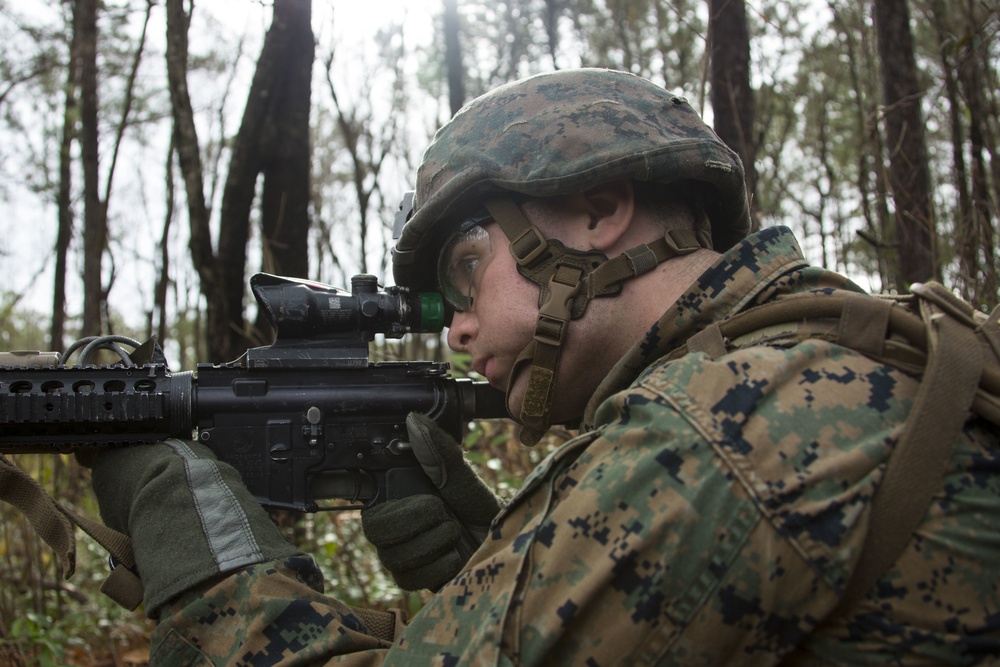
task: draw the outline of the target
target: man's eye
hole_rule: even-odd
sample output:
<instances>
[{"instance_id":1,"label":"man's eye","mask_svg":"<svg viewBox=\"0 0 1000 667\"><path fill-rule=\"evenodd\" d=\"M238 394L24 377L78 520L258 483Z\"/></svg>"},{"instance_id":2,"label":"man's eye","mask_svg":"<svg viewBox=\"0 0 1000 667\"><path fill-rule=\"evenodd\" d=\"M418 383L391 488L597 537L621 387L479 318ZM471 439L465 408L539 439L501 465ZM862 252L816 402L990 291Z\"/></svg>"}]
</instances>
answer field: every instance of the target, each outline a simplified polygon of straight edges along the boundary
<instances>
[{"instance_id":1,"label":"man's eye","mask_svg":"<svg viewBox=\"0 0 1000 667\"><path fill-rule=\"evenodd\" d=\"M454 283L456 288L464 295L468 295L472 288L474 275L479 265L480 261L478 257L474 256L465 256L456 261L454 268Z\"/></svg>"},{"instance_id":2,"label":"man's eye","mask_svg":"<svg viewBox=\"0 0 1000 667\"><path fill-rule=\"evenodd\" d=\"M475 256L467 256L460 259L458 263L458 267L461 275L471 280L472 277L477 269L480 262L479 258Z\"/></svg>"}]
</instances>

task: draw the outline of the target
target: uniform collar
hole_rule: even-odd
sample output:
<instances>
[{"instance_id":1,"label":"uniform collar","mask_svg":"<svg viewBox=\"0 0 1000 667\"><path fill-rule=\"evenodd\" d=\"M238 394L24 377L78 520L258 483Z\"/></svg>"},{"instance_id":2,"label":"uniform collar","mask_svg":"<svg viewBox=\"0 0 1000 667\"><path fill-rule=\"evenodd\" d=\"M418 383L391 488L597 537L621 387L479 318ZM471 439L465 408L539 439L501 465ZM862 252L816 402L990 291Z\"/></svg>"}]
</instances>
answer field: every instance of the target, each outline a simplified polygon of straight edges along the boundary
<instances>
[{"instance_id":1,"label":"uniform collar","mask_svg":"<svg viewBox=\"0 0 1000 667\"><path fill-rule=\"evenodd\" d=\"M774 226L752 234L725 253L692 284L615 366L588 403L583 422L585 428L593 423L597 407L607 398L631 384L644 369L711 323L723 320L749 307L787 293L813 289L844 288L850 281L828 271L809 267L793 234L786 226Z\"/></svg>"}]
</instances>

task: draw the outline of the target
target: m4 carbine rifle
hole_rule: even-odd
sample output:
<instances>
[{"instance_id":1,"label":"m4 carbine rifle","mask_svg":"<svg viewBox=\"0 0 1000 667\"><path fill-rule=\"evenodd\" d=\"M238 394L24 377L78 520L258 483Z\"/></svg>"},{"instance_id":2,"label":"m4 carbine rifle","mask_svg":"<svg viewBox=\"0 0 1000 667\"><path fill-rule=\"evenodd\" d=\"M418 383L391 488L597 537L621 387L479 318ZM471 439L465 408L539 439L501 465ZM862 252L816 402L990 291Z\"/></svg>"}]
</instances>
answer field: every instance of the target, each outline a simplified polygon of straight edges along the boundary
<instances>
[{"instance_id":1,"label":"m4 carbine rifle","mask_svg":"<svg viewBox=\"0 0 1000 667\"><path fill-rule=\"evenodd\" d=\"M394 339L408 333L441 331L444 309L437 294L413 294L394 286L380 292L374 275L354 276L350 292L322 284L258 273L249 280L254 296L276 333L272 345L250 349L239 360L225 364L198 364L196 372L171 373L154 341L137 347L130 355L119 343L138 343L113 336L78 342L65 356L81 349L77 365L67 366L57 353L0 353L0 453L61 452L101 446L142 445L173 437L194 438L211 448L219 459L234 466L255 498L265 507L309 511L335 508L321 501L341 499L365 506L434 490L407 444L405 418L412 411L425 413L458 439L470 419L508 416L502 393L483 383L448 376L446 363L424 361L371 363L367 344L379 333ZM112 365L88 364L96 348L113 350L122 360Z\"/></svg>"}]
</instances>

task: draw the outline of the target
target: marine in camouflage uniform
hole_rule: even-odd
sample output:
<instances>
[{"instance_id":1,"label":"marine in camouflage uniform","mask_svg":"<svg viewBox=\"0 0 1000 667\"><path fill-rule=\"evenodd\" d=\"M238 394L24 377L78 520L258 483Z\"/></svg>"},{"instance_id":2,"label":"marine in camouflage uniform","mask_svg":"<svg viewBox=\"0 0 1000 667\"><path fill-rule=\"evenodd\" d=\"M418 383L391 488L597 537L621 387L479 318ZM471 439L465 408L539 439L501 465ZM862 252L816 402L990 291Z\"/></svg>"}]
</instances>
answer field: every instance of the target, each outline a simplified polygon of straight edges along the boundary
<instances>
[{"instance_id":1,"label":"marine in camouflage uniform","mask_svg":"<svg viewBox=\"0 0 1000 667\"><path fill-rule=\"evenodd\" d=\"M583 431L541 463L494 521L487 539L460 572L388 643L374 638L354 611L322 593L320 573L310 558L265 546L261 562L197 582L165 586L172 594L156 600L155 664L203 664L600 665L746 665L981 664L1000 655L1000 530L1000 446L996 430L971 419L960 434L941 488L901 556L865 597L842 609L841 596L864 550L871 501L916 395L917 379L837 344L811 338L787 345L752 345L713 358L699 351L669 362L664 357L709 325L758 305L806 293L861 292L850 280L807 265L788 229L770 228L737 241L718 226L722 201L711 228L718 248L730 248L683 292L612 370L586 407ZM429 219L423 236L401 238L402 252L418 248L454 198L435 196L437 185L418 195L412 225ZM743 178L730 161L708 166L695 129L686 162L701 164L723 193ZM527 86L591 81L605 87L634 85L621 74L585 72L541 76ZM129 507L129 525L138 526L165 514L136 499ZM517 86L485 102L528 103ZM648 138L628 123L615 123L623 142ZM483 197L493 185L462 183L461 173L448 181ZM259 541L258 508L240 500ZM440 174L432 145L424 167ZM656 163L651 152L633 165L637 170ZM585 122L565 114L555 123Z\"/></svg>"},{"instance_id":2,"label":"marine in camouflage uniform","mask_svg":"<svg viewBox=\"0 0 1000 667\"><path fill-rule=\"evenodd\" d=\"M806 266L788 230L772 227L740 243L699 279L619 364L591 405L592 429L563 445L533 472L465 570L429 600L393 646L355 654L380 645L362 633L360 620L310 588L320 577L309 560L300 558L251 567L207 590L189 594L162 614L153 645L174 646L182 636L218 663L249 664L305 664L320 657L347 664L702 665L812 664L863 665L974 664L1000 652L997 521L1000 510L997 437L970 424L960 440L944 484L918 533L872 594L845 613L830 618L864 542L868 505L915 393L915 379L834 344L808 340L791 348L753 347L710 361L698 353L667 364L657 360L706 324L756 304L800 292L856 288L838 275Z\"/></svg>"}]
</instances>

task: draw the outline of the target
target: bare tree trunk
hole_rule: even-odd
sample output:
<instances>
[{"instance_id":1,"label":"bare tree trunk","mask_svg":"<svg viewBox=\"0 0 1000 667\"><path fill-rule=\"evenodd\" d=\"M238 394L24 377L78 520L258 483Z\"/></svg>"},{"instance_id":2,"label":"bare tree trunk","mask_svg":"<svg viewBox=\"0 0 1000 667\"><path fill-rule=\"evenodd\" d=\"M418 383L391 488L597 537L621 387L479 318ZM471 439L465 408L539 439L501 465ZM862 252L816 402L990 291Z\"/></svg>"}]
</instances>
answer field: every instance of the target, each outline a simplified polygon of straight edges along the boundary
<instances>
[{"instance_id":1,"label":"bare tree trunk","mask_svg":"<svg viewBox=\"0 0 1000 667\"><path fill-rule=\"evenodd\" d=\"M337 114L337 124L344 144L352 163L352 180L358 203L359 225L359 265L362 273L367 273L367 256L368 212L372 191L366 187L366 181L370 168L361 154L360 145L363 121L359 122L356 117L356 112L347 110L340 102L332 76L333 53L325 60L327 85ZM370 142L372 137L366 137Z\"/></svg>"},{"instance_id":2,"label":"bare tree trunk","mask_svg":"<svg viewBox=\"0 0 1000 667\"><path fill-rule=\"evenodd\" d=\"M98 117L97 62L97 0L80 0L77 4L76 26L79 36L79 66L81 90L80 107L82 168L84 180L84 223L83 238L84 266L83 271L84 299L82 335L95 335L102 331L102 303L105 297L102 282L102 264L107 238L106 220L99 192L99 140Z\"/></svg>"},{"instance_id":3,"label":"bare tree trunk","mask_svg":"<svg viewBox=\"0 0 1000 667\"><path fill-rule=\"evenodd\" d=\"M756 202L756 142L753 130L756 115L754 94L750 84L749 67L750 61L749 38L746 20L746 9L744 0L709 0L709 39L711 58L711 102L714 115L714 129L728 146L738 153L743 163L748 195L750 199L753 229L759 228L759 208Z\"/></svg>"},{"instance_id":4,"label":"bare tree trunk","mask_svg":"<svg viewBox=\"0 0 1000 667\"><path fill-rule=\"evenodd\" d=\"M245 332L243 304L249 223L259 175L264 174L262 201L262 227L265 269L288 275L305 276L308 270L309 128L310 84L314 45L310 24L311 0L277 0L274 4L274 17L257 64L239 131L233 143L228 174L224 188L217 251L213 251L208 209L204 194L203 169L187 85L187 33L190 17L184 10L182 0L168 0L168 69L174 116L174 140L187 194L191 230L190 248L207 306L206 340L211 361L226 361L236 358L252 342Z\"/></svg>"},{"instance_id":5,"label":"bare tree trunk","mask_svg":"<svg viewBox=\"0 0 1000 667\"><path fill-rule=\"evenodd\" d=\"M199 277L200 289L206 300L209 322L206 333L209 341L221 340L228 327L223 310L225 306L219 287L219 269L212 244L208 207L205 198L201 154L187 82L188 34L190 15L185 12L183 0L166 0L167 28L166 59L173 118L173 141L185 189L190 230L189 245L192 261ZM225 361L232 357L217 353L213 348L211 357L216 361Z\"/></svg>"},{"instance_id":6,"label":"bare tree trunk","mask_svg":"<svg viewBox=\"0 0 1000 667\"><path fill-rule=\"evenodd\" d=\"M160 341L166 340L167 332L167 294L171 282L169 266L169 232L175 213L175 199L174 156L176 149L175 133L171 138L167 153L165 176L166 195L165 200L166 208L161 236L159 243L158 273L157 280L154 290L154 300L150 318L149 335L155 334Z\"/></svg>"},{"instance_id":7,"label":"bare tree trunk","mask_svg":"<svg viewBox=\"0 0 1000 667\"><path fill-rule=\"evenodd\" d=\"M464 104L466 95L464 82L465 74L459 36L460 32L460 24L457 5L457 0L444 0L444 11L443 15L445 46L445 62L448 80L450 112L453 117Z\"/></svg>"},{"instance_id":8,"label":"bare tree trunk","mask_svg":"<svg viewBox=\"0 0 1000 667\"><path fill-rule=\"evenodd\" d=\"M933 0L930 7L938 42L938 47L945 92L948 101L953 169L953 182L958 196L958 208L953 224L954 244L959 266L959 281L963 296L974 303L979 279L978 249L976 242L978 235L975 225L968 185L968 170L964 154L965 130L962 115L964 105L959 92L951 31L947 26L949 13L943 0Z\"/></svg>"},{"instance_id":9,"label":"bare tree trunk","mask_svg":"<svg viewBox=\"0 0 1000 667\"><path fill-rule=\"evenodd\" d=\"M287 50L282 55L283 62L280 67L286 74L282 85L281 102L271 109L261 151L262 169L264 180L261 203L264 260L262 264L265 270L273 273L304 278L308 276L308 247L310 180L310 131L309 124L312 64L315 56L314 41L311 29L311 0L292 0L275 3L272 30L286 31Z\"/></svg>"},{"instance_id":10,"label":"bare tree trunk","mask_svg":"<svg viewBox=\"0 0 1000 667\"><path fill-rule=\"evenodd\" d=\"M935 227L930 186L930 178L922 114L920 106L922 94L918 86L912 36L910 30L907 0L874 0L878 48L881 62L885 128L889 158L888 178L895 205L895 218L899 249L900 282L902 287L914 282L925 281L937 277Z\"/></svg>"},{"instance_id":11,"label":"bare tree trunk","mask_svg":"<svg viewBox=\"0 0 1000 667\"><path fill-rule=\"evenodd\" d=\"M979 266L972 299L990 308L1000 300L1000 278L998 274L995 225L1000 205L1000 157L997 153L997 138L994 131L997 121L997 110L989 96L994 87L988 83L996 81L996 73L991 71L991 53L996 52L988 46L990 38L984 29L989 23L989 17L977 12L977 3L966 3L963 21L964 34L974 38L963 40L965 44L959 54L958 76L960 87L968 109L970 168L969 172L971 213L970 224L970 251L975 254L968 259Z\"/></svg>"},{"instance_id":12,"label":"bare tree trunk","mask_svg":"<svg viewBox=\"0 0 1000 667\"><path fill-rule=\"evenodd\" d=\"M103 200L103 215L106 226L107 214L107 209L110 202L111 191L124 134L129 125L132 106L135 100L134 90L143 53L148 26L155 0L147 0L147 6L143 25L137 46L132 58L131 65L125 86L121 117L115 131L115 136L110 158L110 162L105 183L105 190Z\"/></svg>"},{"instance_id":13,"label":"bare tree trunk","mask_svg":"<svg viewBox=\"0 0 1000 667\"><path fill-rule=\"evenodd\" d=\"M408 104L403 81L402 52L392 45L398 32L383 35L380 40L384 46L382 71L393 75L393 82L387 86L392 92L390 107L392 111L383 122L369 105L363 101L371 98L370 84L351 92L351 97L362 101L354 107L345 104L334 81L334 51L330 51L323 57L326 84L333 104L340 140L337 144L351 161L350 180L357 204L359 248L358 261L362 273L369 273L368 252L373 215L384 202L380 178L381 170L387 159L407 141L398 120L405 116ZM381 259L376 273L384 275L388 253L383 241L380 248ZM330 245L326 251L335 264L339 263Z\"/></svg>"},{"instance_id":14,"label":"bare tree trunk","mask_svg":"<svg viewBox=\"0 0 1000 667\"><path fill-rule=\"evenodd\" d=\"M56 255L54 277L52 316L49 338L49 350L64 350L64 344L66 311L66 279L68 251L73 231L72 188L72 144L76 137L79 111L77 101L79 42L76 17L78 5L72 5L73 27L66 77L62 135L60 149L59 182L57 198L58 220L58 227L55 251Z\"/></svg>"},{"instance_id":15,"label":"bare tree trunk","mask_svg":"<svg viewBox=\"0 0 1000 667\"><path fill-rule=\"evenodd\" d=\"M311 67L314 44L310 26L311 0L275 0L274 19L265 39L251 86L241 125L233 144L229 170L223 194L218 252L220 313L210 312L209 339L212 357L233 358L254 341L244 333L243 304L246 259L250 214L255 196L258 176L265 172L265 189L269 191L267 215L273 218L265 223L265 232L277 229L277 220L291 212L298 216L308 207L308 180L297 190L284 189L280 184L266 184L267 176L277 177L278 169L270 170L267 163L273 156L268 154L268 146L276 146L287 138L274 134L280 126L281 107L291 100L298 110L290 113L299 122L306 118L306 129L298 129L297 150L308 149L308 100L305 113L301 112L301 85L310 78L305 72L292 73L290 67ZM293 248L286 238L274 246L287 245L295 252L306 253L306 238L297 239ZM307 219L292 222L292 233L306 237ZM303 256L296 267L307 267L307 259Z\"/></svg>"},{"instance_id":16,"label":"bare tree trunk","mask_svg":"<svg viewBox=\"0 0 1000 667\"><path fill-rule=\"evenodd\" d=\"M549 55L551 59L551 64L553 69L558 70L557 55L557 51L559 43L559 30L558 21L562 10L561 3L557 0L545 0L543 18ZM446 4L452 0L446 0Z\"/></svg>"},{"instance_id":17,"label":"bare tree trunk","mask_svg":"<svg viewBox=\"0 0 1000 667\"><path fill-rule=\"evenodd\" d=\"M217 360L234 358L252 342L244 333L243 303L250 218L261 168L260 137L265 130L269 107L279 95L277 78L284 74L276 70L277 63L272 54L281 47L276 43L281 35L271 27L268 31L252 82L240 128L232 146L229 167L223 191L217 261L219 282L216 288L218 304L216 312L209 310L207 327L210 357Z\"/></svg>"},{"instance_id":18,"label":"bare tree trunk","mask_svg":"<svg viewBox=\"0 0 1000 667\"><path fill-rule=\"evenodd\" d=\"M849 22L838 10L832 1L830 5L834 18L834 23L840 31L845 45L852 88L857 92L854 98L854 113L857 136L861 139L857 157L857 184L862 212L866 228L856 233L872 246L881 289L888 291L893 287L892 278L895 274L888 266L889 253L882 234L884 227L879 205L881 201L871 190L873 170L880 163L881 147L874 110L870 107L869 96L862 92L870 89L868 72L873 71L869 42L866 30L858 30L854 22ZM882 177L878 174L874 182L880 182Z\"/></svg>"}]
</instances>

